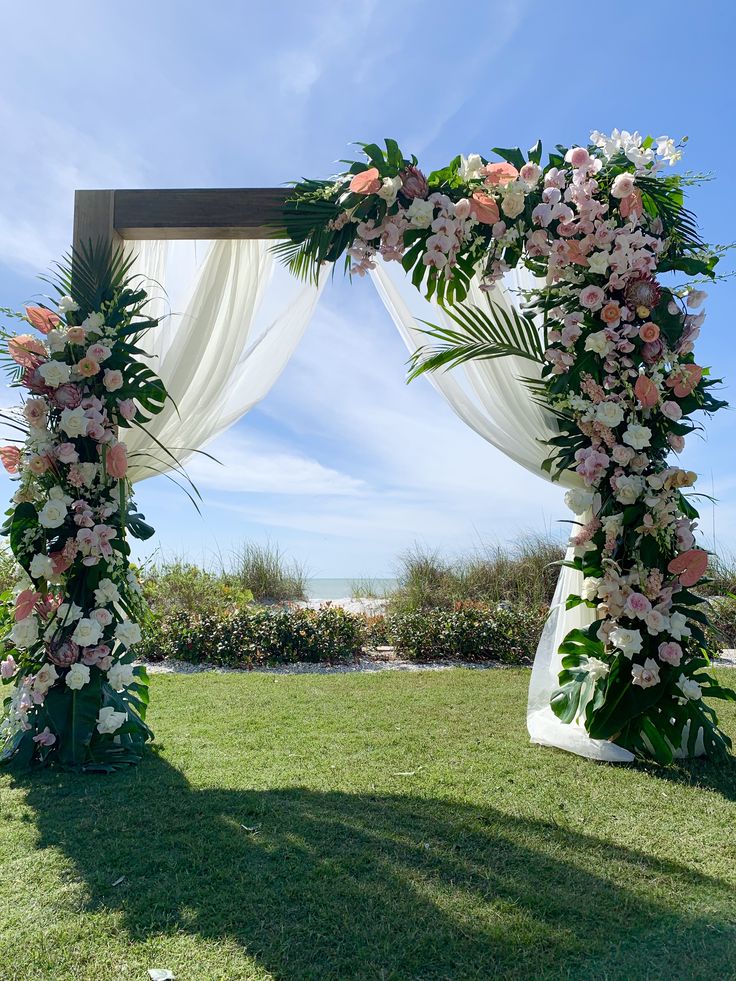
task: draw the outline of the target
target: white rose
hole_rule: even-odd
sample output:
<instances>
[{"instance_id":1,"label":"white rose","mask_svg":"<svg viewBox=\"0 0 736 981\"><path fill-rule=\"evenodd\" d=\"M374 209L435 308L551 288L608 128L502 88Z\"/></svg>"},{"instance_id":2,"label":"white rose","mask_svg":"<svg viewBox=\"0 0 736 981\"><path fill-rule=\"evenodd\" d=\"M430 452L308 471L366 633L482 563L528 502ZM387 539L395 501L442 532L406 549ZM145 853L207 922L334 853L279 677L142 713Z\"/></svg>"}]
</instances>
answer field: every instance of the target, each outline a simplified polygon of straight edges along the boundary
<instances>
[{"instance_id":1,"label":"white rose","mask_svg":"<svg viewBox=\"0 0 736 981\"><path fill-rule=\"evenodd\" d=\"M480 176L480 172L484 165L480 155L472 153L466 158L462 155L459 170L459 175L465 181L476 179Z\"/></svg>"},{"instance_id":2,"label":"white rose","mask_svg":"<svg viewBox=\"0 0 736 981\"><path fill-rule=\"evenodd\" d=\"M618 403L606 401L599 404L596 408L595 415L598 422L607 427L612 429L617 427L623 421L624 415L624 410Z\"/></svg>"},{"instance_id":3,"label":"white rose","mask_svg":"<svg viewBox=\"0 0 736 981\"><path fill-rule=\"evenodd\" d=\"M95 604L99 607L114 603L120 603L120 594L115 584L108 577L101 580L95 592Z\"/></svg>"},{"instance_id":4,"label":"white rose","mask_svg":"<svg viewBox=\"0 0 736 981\"><path fill-rule=\"evenodd\" d=\"M611 342L607 338L605 330L601 330L588 335L585 341L584 348L587 351L591 351L602 356L608 355L612 347Z\"/></svg>"},{"instance_id":5,"label":"white rose","mask_svg":"<svg viewBox=\"0 0 736 981\"><path fill-rule=\"evenodd\" d=\"M588 256L588 264L590 272L599 275L605 275L610 263L610 252L606 251L596 251Z\"/></svg>"},{"instance_id":6,"label":"white rose","mask_svg":"<svg viewBox=\"0 0 736 981\"><path fill-rule=\"evenodd\" d=\"M618 626L610 633L610 641L614 647L620 649L626 658L631 658L633 654L640 653L642 646L642 636L639 630Z\"/></svg>"},{"instance_id":7,"label":"white rose","mask_svg":"<svg viewBox=\"0 0 736 981\"><path fill-rule=\"evenodd\" d=\"M130 620L126 620L118 624L115 629L115 638L128 648L140 642L141 638L141 631L138 624Z\"/></svg>"},{"instance_id":8,"label":"white rose","mask_svg":"<svg viewBox=\"0 0 736 981\"><path fill-rule=\"evenodd\" d=\"M14 625L10 633L10 637L15 645L20 648L28 648L37 642L39 637L39 625L37 619L32 615L22 620L17 621Z\"/></svg>"},{"instance_id":9,"label":"white rose","mask_svg":"<svg viewBox=\"0 0 736 981\"><path fill-rule=\"evenodd\" d=\"M66 364L62 362L53 360L47 362L39 367L38 371L43 378L47 386L51 388L55 388L69 381L70 375L70 367Z\"/></svg>"},{"instance_id":10,"label":"white rose","mask_svg":"<svg viewBox=\"0 0 736 981\"><path fill-rule=\"evenodd\" d=\"M581 515L591 508L594 500L594 492L579 488L572 488L566 492L564 500L567 507L577 515Z\"/></svg>"},{"instance_id":11,"label":"white rose","mask_svg":"<svg viewBox=\"0 0 736 981\"><path fill-rule=\"evenodd\" d=\"M34 689L41 692L45 692L54 684L58 677L58 673L55 667L47 663L42 666L35 676Z\"/></svg>"},{"instance_id":12,"label":"white rose","mask_svg":"<svg viewBox=\"0 0 736 981\"><path fill-rule=\"evenodd\" d=\"M611 196L621 199L629 196L635 190L635 179L633 175L626 173L620 173L614 180L611 189Z\"/></svg>"},{"instance_id":13,"label":"white rose","mask_svg":"<svg viewBox=\"0 0 736 981\"><path fill-rule=\"evenodd\" d=\"M79 306L70 295L63 295L59 300L57 306L60 314L64 314L79 311Z\"/></svg>"},{"instance_id":14,"label":"white rose","mask_svg":"<svg viewBox=\"0 0 736 981\"><path fill-rule=\"evenodd\" d=\"M111 667L107 673L108 682L114 690L121 691L126 687L134 683L135 679L132 665L116 662Z\"/></svg>"},{"instance_id":15,"label":"white rose","mask_svg":"<svg viewBox=\"0 0 736 981\"><path fill-rule=\"evenodd\" d=\"M414 198L406 213L412 226L416 228L429 228L434 218L434 204L430 201Z\"/></svg>"},{"instance_id":16,"label":"white rose","mask_svg":"<svg viewBox=\"0 0 736 981\"><path fill-rule=\"evenodd\" d=\"M79 645L83 647L95 646L99 641L102 634L102 627L97 620L89 618L83 618L79 620L72 636L72 640Z\"/></svg>"},{"instance_id":17,"label":"white rose","mask_svg":"<svg viewBox=\"0 0 736 981\"><path fill-rule=\"evenodd\" d=\"M677 683L677 686L687 699L696 700L701 698L702 692L700 685L692 679L687 678L684 674L681 674Z\"/></svg>"},{"instance_id":18,"label":"white rose","mask_svg":"<svg viewBox=\"0 0 736 981\"><path fill-rule=\"evenodd\" d=\"M37 553L33 558L30 564L30 574L33 579L49 579L53 574L53 564L50 558L45 554Z\"/></svg>"},{"instance_id":19,"label":"white rose","mask_svg":"<svg viewBox=\"0 0 736 981\"><path fill-rule=\"evenodd\" d=\"M637 424L630 424L623 434L622 441L636 450L640 450L650 445L651 435L651 431L648 427Z\"/></svg>"},{"instance_id":20,"label":"white rose","mask_svg":"<svg viewBox=\"0 0 736 981\"><path fill-rule=\"evenodd\" d=\"M128 715L124 712L116 712L112 706L101 707L98 717L97 726L98 731L102 734L111 734L115 732L125 723Z\"/></svg>"},{"instance_id":21,"label":"white rose","mask_svg":"<svg viewBox=\"0 0 736 981\"><path fill-rule=\"evenodd\" d=\"M60 527L65 521L67 514L67 509L63 501L53 498L49 498L38 514L39 522L43 527L52 529Z\"/></svg>"},{"instance_id":22,"label":"white rose","mask_svg":"<svg viewBox=\"0 0 736 981\"><path fill-rule=\"evenodd\" d=\"M88 421L84 414L85 410L80 406L73 409L64 409L61 414L60 428L72 438L86 435L87 429Z\"/></svg>"},{"instance_id":23,"label":"white rose","mask_svg":"<svg viewBox=\"0 0 736 981\"><path fill-rule=\"evenodd\" d=\"M580 596L585 600L592 601L596 599L599 586L602 578L588 577L584 579Z\"/></svg>"},{"instance_id":24,"label":"white rose","mask_svg":"<svg viewBox=\"0 0 736 981\"><path fill-rule=\"evenodd\" d=\"M388 177L384 178L381 189L377 192L379 197L386 201L390 205L394 203L398 192L401 189L402 183L401 177L397 176L392 178Z\"/></svg>"},{"instance_id":25,"label":"white rose","mask_svg":"<svg viewBox=\"0 0 736 981\"><path fill-rule=\"evenodd\" d=\"M644 491L644 480L639 476L621 476L616 479L616 486L615 497L621 503L628 506L635 503Z\"/></svg>"},{"instance_id":26,"label":"white rose","mask_svg":"<svg viewBox=\"0 0 736 981\"><path fill-rule=\"evenodd\" d=\"M74 690L79 690L89 682L90 678L90 668L80 662L77 662L72 665L67 674L65 680L68 687Z\"/></svg>"},{"instance_id":27,"label":"white rose","mask_svg":"<svg viewBox=\"0 0 736 981\"><path fill-rule=\"evenodd\" d=\"M594 682L601 678L606 676L609 672L609 665L600 659L593 657L588 658L587 666L589 675Z\"/></svg>"},{"instance_id":28,"label":"white rose","mask_svg":"<svg viewBox=\"0 0 736 981\"><path fill-rule=\"evenodd\" d=\"M505 215L512 219L518 216L524 210L525 202L524 194L519 190L510 190L503 198L501 204L501 208Z\"/></svg>"},{"instance_id":29,"label":"white rose","mask_svg":"<svg viewBox=\"0 0 736 981\"><path fill-rule=\"evenodd\" d=\"M46 336L46 342L51 353L59 353L64 350L66 342L64 334L60 331L52 328Z\"/></svg>"}]
</instances>

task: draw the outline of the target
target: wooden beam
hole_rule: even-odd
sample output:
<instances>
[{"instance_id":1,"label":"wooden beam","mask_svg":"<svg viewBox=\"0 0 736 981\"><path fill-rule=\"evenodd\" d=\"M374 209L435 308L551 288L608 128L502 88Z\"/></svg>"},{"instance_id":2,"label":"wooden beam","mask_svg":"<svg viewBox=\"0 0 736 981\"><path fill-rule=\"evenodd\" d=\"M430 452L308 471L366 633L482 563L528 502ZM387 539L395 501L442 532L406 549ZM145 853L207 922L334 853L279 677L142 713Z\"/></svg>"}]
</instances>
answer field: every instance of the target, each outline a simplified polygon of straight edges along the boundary
<instances>
[{"instance_id":1,"label":"wooden beam","mask_svg":"<svg viewBox=\"0 0 736 981\"><path fill-rule=\"evenodd\" d=\"M156 190L117 190L112 192L114 201L113 224L115 231L122 239L133 240L160 239L249 239L278 237L273 226L278 224L283 204L290 192L287 188L249 188L245 189L178 189Z\"/></svg>"},{"instance_id":2,"label":"wooden beam","mask_svg":"<svg viewBox=\"0 0 736 981\"><path fill-rule=\"evenodd\" d=\"M111 190L96 190L92 191L76 190L75 197L73 239L73 247L77 250L83 245L88 245L90 241L95 245L100 241L109 241L115 244L119 244L120 240L114 225L114 200L115 192Z\"/></svg>"}]
</instances>

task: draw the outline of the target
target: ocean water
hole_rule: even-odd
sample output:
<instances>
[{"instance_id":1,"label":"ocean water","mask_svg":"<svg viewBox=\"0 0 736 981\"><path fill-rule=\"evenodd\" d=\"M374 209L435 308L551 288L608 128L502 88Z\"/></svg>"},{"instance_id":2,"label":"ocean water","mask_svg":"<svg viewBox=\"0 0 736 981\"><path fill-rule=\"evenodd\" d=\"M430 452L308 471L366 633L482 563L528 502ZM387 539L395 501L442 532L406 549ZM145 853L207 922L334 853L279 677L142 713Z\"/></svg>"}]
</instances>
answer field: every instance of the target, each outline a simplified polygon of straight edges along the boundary
<instances>
[{"instance_id":1,"label":"ocean water","mask_svg":"<svg viewBox=\"0 0 736 981\"><path fill-rule=\"evenodd\" d=\"M352 597L354 585L362 585L370 588L370 592L382 597L391 592L397 586L397 581L391 578L365 579L355 578L315 578L307 580L306 587L308 599L313 600L319 599L332 600Z\"/></svg>"}]
</instances>

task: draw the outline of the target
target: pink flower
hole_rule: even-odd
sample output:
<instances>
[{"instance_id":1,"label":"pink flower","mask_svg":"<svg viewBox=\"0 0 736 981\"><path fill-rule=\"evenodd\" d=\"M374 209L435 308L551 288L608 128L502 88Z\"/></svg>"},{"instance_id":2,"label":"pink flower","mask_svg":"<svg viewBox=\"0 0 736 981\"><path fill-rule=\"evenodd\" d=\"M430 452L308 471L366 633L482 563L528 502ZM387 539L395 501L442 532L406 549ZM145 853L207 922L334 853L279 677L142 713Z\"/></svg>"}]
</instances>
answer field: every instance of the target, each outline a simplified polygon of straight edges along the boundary
<instances>
[{"instance_id":1,"label":"pink flower","mask_svg":"<svg viewBox=\"0 0 736 981\"><path fill-rule=\"evenodd\" d=\"M626 218L632 215L638 218L643 214L643 205L640 191L636 187L631 194L621 200L619 210L622 217Z\"/></svg>"},{"instance_id":2,"label":"pink flower","mask_svg":"<svg viewBox=\"0 0 736 981\"><path fill-rule=\"evenodd\" d=\"M78 452L73 444L69 442L65 442L58 445L56 449L56 456L59 461L64 464L73 464L78 462L79 460Z\"/></svg>"},{"instance_id":3,"label":"pink flower","mask_svg":"<svg viewBox=\"0 0 736 981\"><path fill-rule=\"evenodd\" d=\"M0 448L0 460L8 473L13 474L17 473L19 467L21 455L19 448L14 446L5 446Z\"/></svg>"},{"instance_id":4,"label":"pink flower","mask_svg":"<svg viewBox=\"0 0 736 981\"><path fill-rule=\"evenodd\" d=\"M466 198L463 198L455 203L455 217L463 221L469 217L471 212L471 204L470 200Z\"/></svg>"},{"instance_id":5,"label":"pink flower","mask_svg":"<svg viewBox=\"0 0 736 981\"><path fill-rule=\"evenodd\" d=\"M56 388L51 396L52 401L58 408L75 408L82 403L82 394L80 389L77 385L70 383L65 383Z\"/></svg>"},{"instance_id":6,"label":"pink flower","mask_svg":"<svg viewBox=\"0 0 736 981\"><path fill-rule=\"evenodd\" d=\"M624 467L628 466L635 455L635 451L630 447L622 445L617 445L612 450L611 454L615 462Z\"/></svg>"},{"instance_id":7,"label":"pink flower","mask_svg":"<svg viewBox=\"0 0 736 981\"><path fill-rule=\"evenodd\" d=\"M639 335L642 341L646 343L651 343L656 341L660 336L660 329L656 323L650 321L639 326Z\"/></svg>"},{"instance_id":8,"label":"pink flower","mask_svg":"<svg viewBox=\"0 0 736 981\"><path fill-rule=\"evenodd\" d=\"M637 379L634 388L635 395L643 408L651 408L657 405L659 398L659 392L656 385L650 378L645 375L640 375Z\"/></svg>"},{"instance_id":9,"label":"pink flower","mask_svg":"<svg viewBox=\"0 0 736 981\"><path fill-rule=\"evenodd\" d=\"M89 357L84 357L76 364L76 369L82 377L92 377L100 371L100 367L98 363Z\"/></svg>"},{"instance_id":10,"label":"pink flower","mask_svg":"<svg viewBox=\"0 0 736 981\"><path fill-rule=\"evenodd\" d=\"M673 434L669 434L667 438L670 446L675 453L680 453L684 450L685 444L685 438L681 435Z\"/></svg>"},{"instance_id":11,"label":"pink flower","mask_svg":"<svg viewBox=\"0 0 736 981\"><path fill-rule=\"evenodd\" d=\"M614 326L619 323L621 315L621 311L618 303L611 301L602 308L600 314L602 320L609 326Z\"/></svg>"},{"instance_id":12,"label":"pink flower","mask_svg":"<svg viewBox=\"0 0 736 981\"><path fill-rule=\"evenodd\" d=\"M120 400L118 404L118 409L121 415L125 420L130 421L134 418L137 410L134 401L131 399Z\"/></svg>"},{"instance_id":13,"label":"pink flower","mask_svg":"<svg viewBox=\"0 0 736 981\"><path fill-rule=\"evenodd\" d=\"M106 663L110 656L110 647L104 644L91 648L87 648L83 651L82 658L83 663L89 666L97 666L104 670L110 665Z\"/></svg>"},{"instance_id":14,"label":"pink flower","mask_svg":"<svg viewBox=\"0 0 736 981\"><path fill-rule=\"evenodd\" d=\"M667 378L666 385L673 389L675 396L679 398L684 398L690 395L700 382L703 375L703 368L695 364L684 364Z\"/></svg>"},{"instance_id":15,"label":"pink flower","mask_svg":"<svg viewBox=\"0 0 736 981\"><path fill-rule=\"evenodd\" d=\"M17 669L17 665L12 655L8 655L0 664L0 677L5 680L11 679Z\"/></svg>"},{"instance_id":16,"label":"pink flower","mask_svg":"<svg viewBox=\"0 0 736 981\"><path fill-rule=\"evenodd\" d=\"M705 574L708 564L708 553L701 549L691 549L680 554L669 562L668 571L679 577L679 583L687 588L694 586Z\"/></svg>"},{"instance_id":17,"label":"pink flower","mask_svg":"<svg viewBox=\"0 0 736 981\"><path fill-rule=\"evenodd\" d=\"M648 364L653 364L660 360L664 351L664 344L660 338L653 342L643 344L641 351L642 359Z\"/></svg>"},{"instance_id":18,"label":"pink flower","mask_svg":"<svg viewBox=\"0 0 736 981\"><path fill-rule=\"evenodd\" d=\"M23 411L24 416L30 425L40 428L44 425L47 415L47 407L46 402L42 399L34 398L28 400L25 405Z\"/></svg>"},{"instance_id":19,"label":"pink flower","mask_svg":"<svg viewBox=\"0 0 736 981\"><path fill-rule=\"evenodd\" d=\"M614 180L611 189L611 196L620 199L626 198L634 192L635 186L635 180L634 176L628 173L623 173L618 175Z\"/></svg>"},{"instance_id":20,"label":"pink flower","mask_svg":"<svg viewBox=\"0 0 736 981\"><path fill-rule=\"evenodd\" d=\"M43 343L36 338L29 334L23 334L11 338L8 343L8 350L13 360L24 368L35 369L47 359L47 353Z\"/></svg>"},{"instance_id":21,"label":"pink flower","mask_svg":"<svg viewBox=\"0 0 736 981\"><path fill-rule=\"evenodd\" d=\"M576 470L584 479L589 484L594 484L602 475L607 470L610 460L607 454L589 447L578 450L574 456L578 464Z\"/></svg>"},{"instance_id":22,"label":"pink flower","mask_svg":"<svg viewBox=\"0 0 736 981\"><path fill-rule=\"evenodd\" d=\"M624 608L624 613L627 617L644 619L648 615L652 608L651 602L642 593L636 592L632 592L627 599Z\"/></svg>"},{"instance_id":23,"label":"pink flower","mask_svg":"<svg viewBox=\"0 0 736 981\"><path fill-rule=\"evenodd\" d=\"M675 666L679 666L683 653L681 645L673 641L663 643L659 645L658 652L659 659L664 662L671 664Z\"/></svg>"},{"instance_id":24,"label":"pink flower","mask_svg":"<svg viewBox=\"0 0 736 981\"><path fill-rule=\"evenodd\" d=\"M26 307L26 314L31 325L44 334L48 334L50 331L58 326L60 322L58 315L43 307Z\"/></svg>"},{"instance_id":25,"label":"pink flower","mask_svg":"<svg viewBox=\"0 0 736 981\"><path fill-rule=\"evenodd\" d=\"M367 169L356 175L351 180L349 188L351 192L363 195L373 194L380 190L382 183L378 169L374 167Z\"/></svg>"},{"instance_id":26,"label":"pink flower","mask_svg":"<svg viewBox=\"0 0 736 981\"><path fill-rule=\"evenodd\" d=\"M504 162L502 163L493 163L487 164L483 170L486 185L491 186L503 186L515 180L519 175L519 171L511 164Z\"/></svg>"},{"instance_id":27,"label":"pink flower","mask_svg":"<svg viewBox=\"0 0 736 981\"><path fill-rule=\"evenodd\" d=\"M43 475L49 468L50 464L47 455L32 454L28 464L29 469L37 476Z\"/></svg>"},{"instance_id":28,"label":"pink flower","mask_svg":"<svg viewBox=\"0 0 736 981\"><path fill-rule=\"evenodd\" d=\"M104 375L103 384L107 391L112 392L120 389L123 385L123 376L121 370L114 370L106 369Z\"/></svg>"},{"instance_id":29,"label":"pink flower","mask_svg":"<svg viewBox=\"0 0 736 981\"><path fill-rule=\"evenodd\" d=\"M110 349L101 343L95 343L90 346L87 351L87 356L99 364L109 358L111 353Z\"/></svg>"},{"instance_id":30,"label":"pink flower","mask_svg":"<svg viewBox=\"0 0 736 981\"><path fill-rule=\"evenodd\" d=\"M670 400L669 400L662 403L660 410L665 417L675 422L682 418L682 410L678 403Z\"/></svg>"},{"instance_id":31,"label":"pink flower","mask_svg":"<svg viewBox=\"0 0 736 981\"><path fill-rule=\"evenodd\" d=\"M92 611L91 616L94 619L103 627L109 626L113 618L109 610L103 608L99 608Z\"/></svg>"},{"instance_id":32,"label":"pink flower","mask_svg":"<svg viewBox=\"0 0 736 981\"><path fill-rule=\"evenodd\" d=\"M579 298L580 304L584 307L591 310L599 309L602 305L605 298L604 292L600 287L593 285L589 285L581 291Z\"/></svg>"},{"instance_id":33,"label":"pink flower","mask_svg":"<svg viewBox=\"0 0 736 981\"><path fill-rule=\"evenodd\" d=\"M565 157L565 161L572 164L573 167L578 168L587 168L592 161L588 152L585 148L579 147L575 147L568 150Z\"/></svg>"},{"instance_id":34,"label":"pink flower","mask_svg":"<svg viewBox=\"0 0 736 981\"><path fill-rule=\"evenodd\" d=\"M500 216L498 207L494 199L486 193L480 190L473 191L471 203L471 212L479 222L492 225L499 221Z\"/></svg>"},{"instance_id":35,"label":"pink flower","mask_svg":"<svg viewBox=\"0 0 736 981\"><path fill-rule=\"evenodd\" d=\"M52 571L53 576L57 578L65 572L73 563L73 557L67 554L67 549L49 553L49 557L52 561L53 570Z\"/></svg>"},{"instance_id":36,"label":"pink flower","mask_svg":"<svg viewBox=\"0 0 736 981\"><path fill-rule=\"evenodd\" d=\"M86 332L84 328L80 327L69 327L66 333L66 338L69 344L80 345L84 343L86 339Z\"/></svg>"},{"instance_id":37,"label":"pink flower","mask_svg":"<svg viewBox=\"0 0 736 981\"><path fill-rule=\"evenodd\" d=\"M107 473L115 479L122 479L126 474L128 469L127 450L124 443L118 443L108 448L105 460L105 465Z\"/></svg>"},{"instance_id":38,"label":"pink flower","mask_svg":"<svg viewBox=\"0 0 736 981\"><path fill-rule=\"evenodd\" d=\"M428 186L426 178L422 172L416 166L410 165L400 175L402 182L401 192L403 196L410 200L417 198L425 199L428 192Z\"/></svg>"},{"instance_id":39,"label":"pink flower","mask_svg":"<svg viewBox=\"0 0 736 981\"><path fill-rule=\"evenodd\" d=\"M42 731L33 737L34 742L45 747L51 747L56 741L56 737L47 726Z\"/></svg>"},{"instance_id":40,"label":"pink flower","mask_svg":"<svg viewBox=\"0 0 736 981\"><path fill-rule=\"evenodd\" d=\"M520 177L528 184L532 185L537 183L541 176L541 168L536 164L532 162L528 162L520 169Z\"/></svg>"}]
</instances>

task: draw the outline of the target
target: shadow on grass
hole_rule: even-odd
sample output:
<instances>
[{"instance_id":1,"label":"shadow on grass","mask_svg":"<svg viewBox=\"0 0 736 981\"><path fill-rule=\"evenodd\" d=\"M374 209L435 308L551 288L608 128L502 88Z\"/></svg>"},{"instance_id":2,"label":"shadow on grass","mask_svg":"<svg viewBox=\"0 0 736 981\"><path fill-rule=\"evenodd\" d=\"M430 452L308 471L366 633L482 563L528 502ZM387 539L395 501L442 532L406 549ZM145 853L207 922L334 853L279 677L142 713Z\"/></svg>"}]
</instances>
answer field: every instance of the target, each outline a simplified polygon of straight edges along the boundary
<instances>
[{"instance_id":1,"label":"shadow on grass","mask_svg":"<svg viewBox=\"0 0 736 981\"><path fill-rule=\"evenodd\" d=\"M610 979L732 977L735 933L725 911L734 907L731 886L685 867L547 823L510 816L492 807L401 795L358 795L293 787L271 790L196 789L160 757L149 756L139 769L103 779L39 773L19 780L36 812L41 846L60 849L74 863L88 890L90 909L118 909L130 940L177 931L212 940L236 941L265 970L282 979L328 979L605 978Z\"/></svg>"}]
</instances>

